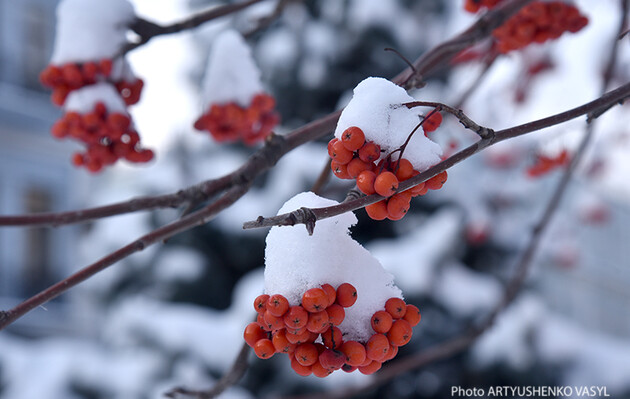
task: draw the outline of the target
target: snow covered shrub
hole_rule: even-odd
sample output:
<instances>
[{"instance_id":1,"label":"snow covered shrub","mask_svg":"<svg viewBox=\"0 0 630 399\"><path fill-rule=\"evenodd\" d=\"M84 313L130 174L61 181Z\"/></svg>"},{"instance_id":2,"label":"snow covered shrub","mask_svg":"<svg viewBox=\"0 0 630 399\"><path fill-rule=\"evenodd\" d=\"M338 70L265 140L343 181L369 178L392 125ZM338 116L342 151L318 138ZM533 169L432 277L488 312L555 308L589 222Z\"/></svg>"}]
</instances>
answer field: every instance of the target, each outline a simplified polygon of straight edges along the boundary
<instances>
[{"instance_id":1,"label":"snow covered shrub","mask_svg":"<svg viewBox=\"0 0 630 399\"><path fill-rule=\"evenodd\" d=\"M371 374L380 369L382 363L395 358L399 347L408 343L412 335L412 327L420 322L419 308L403 302L401 290L393 283L393 278L367 250L349 236L349 229L357 220L353 213L348 213L319 222L311 236L301 227L273 227L268 235L265 259L265 293L254 300L254 307L258 314L257 322L247 325L244 334L246 342L253 347L258 357L265 359L277 353L287 353L291 360L291 366L298 375L324 377L339 369L349 372L357 370L364 374ZM299 194L286 202L278 213L283 213L301 206L329 206L337 203L308 192Z\"/></svg>"},{"instance_id":2,"label":"snow covered shrub","mask_svg":"<svg viewBox=\"0 0 630 399\"><path fill-rule=\"evenodd\" d=\"M279 115L274 111L275 101L273 97L264 92L260 78L260 71L253 60L250 49L240 34L232 29L223 32L216 38L209 57L208 64L203 86L203 96L205 113L195 122L194 127L198 130L207 130L217 142L225 142L241 141L248 145L256 143L268 136L279 122Z\"/></svg>"},{"instance_id":3,"label":"snow covered shrub","mask_svg":"<svg viewBox=\"0 0 630 399\"><path fill-rule=\"evenodd\" d=\"M57 9L57 28L54 51L49 66L41 72L40 79L43 84L53 89L51 100L55 104L64 108L65 114L52 128L52 135L57 138L71 138L87 146L85 152L75 154L72 160L75 165L84 167L94 173L122 158L132 162L147 162L153 158L153 151L139 147L140 138L133 125L127 106L139 102L143 81L135 77L126 59L117 54L125 44L128 27L135 17L133 8L127 0L118 0L103 2L96 0L62 0Z\"/></svg>"}]
</instances>

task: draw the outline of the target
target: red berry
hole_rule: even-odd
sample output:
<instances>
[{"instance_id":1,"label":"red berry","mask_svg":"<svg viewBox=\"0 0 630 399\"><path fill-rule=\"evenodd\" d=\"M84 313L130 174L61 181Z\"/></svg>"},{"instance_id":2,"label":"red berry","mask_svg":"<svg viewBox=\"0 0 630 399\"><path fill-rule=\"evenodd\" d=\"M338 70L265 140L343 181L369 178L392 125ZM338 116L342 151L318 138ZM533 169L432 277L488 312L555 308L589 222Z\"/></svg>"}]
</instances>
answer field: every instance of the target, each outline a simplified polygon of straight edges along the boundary
<instances>
[{"instance_id":1,"label":"red berry","mask_svg":"<svg viewBox=\"0 0 630 399\"><path fill-rule=\"evenodd\" d=\"M413 332L410 323L409 323L403 319L399 319L394 322L390 330L387 334L390 343L394 346L402 346L406 344L410 341Z\"/></svg>"},{"instance_id":2,"label":"red berry","mask_svg":"<svg viewBox=\"0 0 630 399\"><path fill-rule=\"evenodd\" d=\"M324 284L320 287L327 293L328 301L328 303L326 307L327 307L335 303L336 297L336 291L334 287L332 285L328 284Z\"/></svg>"},{"instance_id":3,"label":"red berry","mask_svg":"<svg viewBox=\"0 0 630 399\"><path fill-rule=\"evenodd\" d=\"M262 359L267 359L272 357L275 353L275 348L271 340L265 338L260 340L255 343L253 348L257 356Z\"/></svg>"},{"instance_id":4,"label":"red berry","mask_svg":"<svg viewBox=\"0 0 630 399\"><path fill-rule=\"evenodd\" d=\"M329 375L334 371L323 367L319 361L316 362L316 363L311 366L312 374L316 376L316 377L323 378Z\"/></svg>"},{"instance_id":5,"label":"red berry","mask_svg":"<svg viewBox=\"0 0 630 399\"><path fill-rule=\"evenodd\" d=\"M291 366L292 368L298 375L306 377L312 374L312 371L310 366L304 366L299 363L293 356L291 359Z\"/></svg>"},{"instance_id":6,"label":"red berry","mask_svg":"<svg viewBox=\"0 0 630 399\"><path fill-rule=\"evenodd\" d=\"M424 132L426 133L434 131L439 127L442 122L443 118L440 112L434 111L436 112L432 112L424 121L422 125L423 127Z\"/></svg>"},{"instance_id":7,"label":"red berry","mask_svg":"<svg viewBox=\"0 0 630 399\"><path fill-rule=\"evenodd\" d=\"M292 306L284 316L284 322L286 326L291 328L298 329L305 327L308 321L308 313L303 307L299 306Z\"/></svg>"},{"instance_id":8,"label":"red berry","mask_svg":"<svg viewBox=\"0 0 630 399\"><path fill-rule=\"evenodd\" d=\"M367 163L371 163L375 161L380 158L380 146L373 142L367 142L359 149L358 153L361 160Z\"/></svg>"},{"instance_id":9,"label":"red berry","mask_svg":"<svg viewBox=\"0 0 630 399\"><path fill-rule=\"evenodd\" d=\"M262 294L257 297L254 301L254 308L257 313L263 313L266 309L266 304L270 296L265 294Z\"/></svg>"},{"instance_id":10,"label":"red berry","mask_svg":"<svg viewBox=\"0 0 630 399\"><path fill-rule=\"evenodd\" d=\"M371 361L367 366L363 366L358 368L359 372L363 374L368 375L372 374L379 370L381 367L381 363L377 361Z\"/></svg>"},{"instance_id":11,"label":"red berry","mask_svg":"<svg viewBox=\"0 0 630 399\"><path fill-rule=\"evenodd\" d=\"M387 300L385 304L385 310L395 319L399 319L405 316L406 308L406 303L402 299L393 297Z\"/></svg>"},{"instance_id":12,"label":"red berry","mask_svg":"<svg viewBox=\"0 0 630 399\"><path fill-rule=\"evenodd\" d=\"M382 200L380 201L366 206L365 209L369 217L375 220L383 220L388 217L387 204L386 200Z\"/></svg>"},{"instance_id":13,"label":"red berry","mask_svg":"<svg viewBox=\"0 0 630 399\"><path fill-rule=\"evenodd\" d=\"M383 360L389 351L390 345L388 338L382 334L374 334L370 338L366 344L366 353L368 358L372 360L381 361Z\"/></svg>"},{"instance_id":14,"label":"red berry","mask_svg":"<svg viewBox=\"0 0 630 399\"><path fill-rule=\"evenodd\" d=\"M372 317L371 322L372 327L375 332L383 334L387 333L390 329L393 323L393 318L388 312L384 311L376 311Z\"/></svg>"},{"instance_id":15,"label":"red berry","mask_svg":"<svg viewBox=\"0 0 630 399\"><path fill-rule=\"evenodd\" d=\"M319 312L323 310L327 307L328 303L328 296L325 291L321 288L313 288L308 290L303 294L302 299L302 307L309 312Z\"/></svg>"},{"instance_id":16,"label":"red berry","mask_svg":"<svg viewBox=\"0 0 630 399\"><path fill-rule=\"evenodd\" d=\"M281 353L289 353L295 351L296 345L290 342L287 337L286 330L280 330L275 332L274 331L272 338L272 342L275 348L276 352Z\"/></svg>"},{"instance_id":17,"label":"red berry","mask_svg":"<svg viewBox=\"0 0 630 399\"><path fill-rule=\"evenodd\" d=\"M367 163L358 158L353 158L347 165L347 171L348 175L352 178L357 178L360 173L371 170L373 163Z\"/></svg>"},{"instance_id":18,"label":"red berry","mask_svg":"<svg viewBox=\"0 0 630 399\"><path fill-rule=\"evenodd\" d=\"M340 305L345 308L351 307L356 302L357 298L357 293L356 288L352 285L348 283L342 283L337 289L337 295L336 302Z\"/></svg>"},{"instance_id":19,"label":"red berry","mask_svg":"<svg viewBox=\"0 0 630 399\"><path fill-rule=\"evenodd\" d=\"M338 370L344 365L346 360L346 356L341 352L337 350L327 349L319 355L319 363L325 368L329 370Z\"/></svg>"},{"instance_id":20,"label":"red berry","mask_svg":"<svg viewBox=\"0 0 630 399\"><path fill-rule=\"evenodd\" d=\"M335 349L340 347L343 343L342 332L338 327L332 326L327 330L321 334L323 344L327 347L331 349Z\"/></svg>"},{"instance_id":21,"label":"red berry","mask_svg":"<svg viewBox=\"0 0 630 399\"><path fill-rule=\"evenodd\" d=\"M281 317L288 311L289 307L289 302L284 296L279 294L274 295L270 296L267 302L266 309L268 312L277 317Z\"/></svg>"},{"instance_id":22,"label":"red berry","mask_svg":"<svg viewBox=\"0 0 630 399\"><path fill-rule=\"evenodd\" d=\"M363 131L359 127L353 126L348 128L342 133L341 140L343 143L344 147L350 151L355 151L360 149L364 145L365 141L365 136Z\"/></svg>"},{"instance_id":23,"label":"red berry","mask_svg":"<svg viewBox=\"0 0 630 399\"><path fill-rule=\"evenodd\" d=\"M332 159L331 164L331 168L333 172L338 178L343 179L351 179L350 175L347 170L347 165L343 164L341 164L338 162Z\"/></svg>"},{"instance_id":24,"label":"red berry","mask_svg":"<svg viewBox=\"0 0 630 399\"><path fill-rule=\"evenodd\" d=\"M365 361L366 357L366 350L364 345L356 341L348 341L341 344L340 350L346 357L345 363L352 366L359 366Z\"/></svg>"},{"instance_id":25,"label":"red berry","mask_svg":"<svg viewBox=\"0 0 630 399\"><path fill-rule=\"evenodd\" d=\"M318 360L319 354L317 349L315 345L311 343L304 343L297 346L294 354L296 359L301 365L306 366L311 366Z\"/></svg>"},{"instance_id":26,"label":"red berry","mask_svg":"<svg viewBox=\"0 0 630 399\"><path fill-rule=\"evenodd\" d=\"M405 192L397 193L387 200L387 210L388 218L392 220L398 220L402 218L408 211L410 207L410 202L412 197L411 193Z\"/></svg>"},{"instance_id":27,"label":"red berry","mask_svg":"<svg viewBox=\"0 0 630 399\"><path fill-rule=\"evenodd\" d=\"M329 320L330 324L335 326L340 325L343 321L345 317L345 311L341 305L336 303L329 306L326 310Z\"/></svg>"},{"instance_id":28,"label":"red berry","mask_svg":"<svg viewBox=\"0 0 630 399\"><path fill-rule=\"evenodd\" d=\"M393 172L385 171L377 175L375 179L374 186L374 190L380 195L384 197L389 197L395 192L398 187L398 180Z\"/></svg>"},{"instance_id":29,"label":"red berry","mask_svg":"<svg viewBox=\"0 0 630 399\"><path fill-rule=\"evenodd\" d=\"M270 312L270 309L268 309L264 312L263 317L263 319L265 323L267 328L272 331L278 330L284 328L284 321L282 317L275 316L275 315Z\"/></svg>"},{"instance_id":30,"label":"red berry","mask_svg":"<svg viewBox=\"0 0 630 399\"><path fill-rule=\"evenodd\" d=\"M399 160L396 164L395 169L394 167L396 177L399 181L403 181L408 179L413 176L414 169L413 166L409 160L403 158Z\"/></svg>"},{"instance_id":31,"label":"red berry","mask_svg":"<svg viewBox=\"0 0 630 399\"><path fill-rule=\"evenodd\" d=\"M353 152L345 148L345 147L342 141L336 141L332 146L332 154L331 158L336 161L340 164L344 165L348 163L352 160L353 156Z\"/></svg>"},{"instance_id":32,"label":"red berry","mask_svg":"<svg viewBox=\"0 0 630 399\"><path fill-rule=\"evenodd\" d=\"M366 195L370 195L375 193L374 186L374 182L376 178L376 174L371 170L364 170L357 175L356 180L357 188Z\"/></svg>"},{"instance_id":33,"label":"red berry","mask_svg":"<svg viewBox=\"0 0 630 399\"><path fill-rule=\"evenodd\" d=\"M324 331L329 325L329 318L328 314L326 310L321 310L323 311L312 313L310 315L306 327L306 329L314 333L319 333Z\"/></svg>"},{"instance_id":34,"label":"red berry","mask_svg":"<svg viewBox=\"0 0 630 399\"><path fill-rule=\"evenodd\" d=\"M425 185L428 189L435 190L441 189L443 185L446 181L448 176L446 171L444 171L426 181L425 180Z\"/></svg>"},{"instance_id":35,"label":"red berry","mask_svg":"<svg viewBox=\"0 0 630 399\"><path fill-rule=\"evenodd\" d=\"M267 338L267 334L263 331L261 327L258 323L252 322L245 327L244 334L244 339L250 347L254 347L255 343L262 339Z\"/></svg>"},{"instance_id":36,"label":"red berry","mask_svg":"<svg viewBox=\"0 0 630 399\"><path fill-rule=\"evenodd\" d=\"M405 320L413 327L419 324L420 320L421 320L421 315L419 310L416 306L409 304L407 304L405 314L403 318Z\"/></svg>"}]
</instances>

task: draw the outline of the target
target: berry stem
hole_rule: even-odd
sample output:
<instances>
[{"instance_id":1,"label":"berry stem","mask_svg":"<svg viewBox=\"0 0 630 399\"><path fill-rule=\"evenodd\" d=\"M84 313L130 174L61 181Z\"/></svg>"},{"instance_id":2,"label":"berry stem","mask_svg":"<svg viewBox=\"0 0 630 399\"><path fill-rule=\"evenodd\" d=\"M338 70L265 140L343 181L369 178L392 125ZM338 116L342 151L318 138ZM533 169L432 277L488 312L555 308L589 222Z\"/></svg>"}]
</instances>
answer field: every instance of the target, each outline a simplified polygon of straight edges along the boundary
<instances>
[{"instance_id":1,"label":"berry stem","mask_svg":"<svg viewBox=\"0 0 630 399\"><path fill-rule=\"evenodd\" d=\"M495 133L492 129L479 125L466 115L463 111L439 102L414 101L412 102L401 104L410 109L416 107L434 107L434 110L425 117L423 121L427 119L437 111L445 111L455 116L465 128L473 131L483 139L492 139L492 137Z\"/></svg>"}]
</instances>

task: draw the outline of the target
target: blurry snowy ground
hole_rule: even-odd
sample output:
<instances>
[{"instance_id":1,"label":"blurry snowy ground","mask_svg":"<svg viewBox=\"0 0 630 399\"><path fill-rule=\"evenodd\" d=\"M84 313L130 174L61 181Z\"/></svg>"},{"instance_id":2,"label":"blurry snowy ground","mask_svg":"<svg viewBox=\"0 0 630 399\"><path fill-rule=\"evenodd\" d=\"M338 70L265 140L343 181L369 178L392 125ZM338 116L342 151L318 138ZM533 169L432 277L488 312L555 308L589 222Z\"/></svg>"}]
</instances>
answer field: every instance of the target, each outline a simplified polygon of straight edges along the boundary
<instances>
[{"instance_id":1,"label":"blurry snowy ground","mask_svg":"<svg viewBox=\"0 0 630 399\"><path fill-rule=\"evenodd\" d=\"M206 388L227 369L240 348L243 328L253 316L251 302L263 290L262 267L238 279L229 308L218 310L172 299L177 285L192 283L218 260L205 258L187 242L175 242L163 247L152 247L99 275L71 293L80 320L90 320L77 326L78 335L29 340L0 333L0 399L128 398L156 398L175 385ZM630 392L630 261L629 234L630 113L627 106L614 109L598 120L596 140L580 175L576 179L549 233L526 292L476 344L458 367L478 374L495 365L504 365L517 373L541 364L559 368L558 384L607 386L612 397ZM501 144L449 170L449 180L442 191L429 194L410 216L388 228L392 235L368 241L367 246L391 273L407 298L417 299L424 317L410 346L415 350L426 345L422 333L443 329L442 340L457 332L448 320L471 321L490 309L501 295L501 286L558 176L557 172L540 180L527 179L523 169L532 162L532 150L540 146L575 145L583 129L583 119ZM132 54L130 60L146 84L141 103L132 111L145 143L159 150L158 160L148 168L121 167L107 173L93 200L98 205L146 193L164 193L232 170L243 162L248 152L236 147L219 147L189 127L201 109L195 78L205 68L202 49L224 25L224 20L194 32L156 39ZM260 38L254 50L265 76L282 86L280 77L290 71L305 88L324 86L330 69L362 34L374 28L384 30L403 53L412 55L467 26L474 19L460 10L460 1L423 1L406 12L401 1L359 0L344 2L325 0L312 7L322 12L318 20L300 5L289 8L281 24ZM617 0L577 1L590 18L590 25L580 34L564 36L556 43L501 58L463 109L477 122L498 130L580 105L598 96L600 71L617 25ZM263 241L266 231L241 231L242 222L275 213L288 198L310 187L326 159L325 143L303 145L282 159L263 183L212 222L219 235ZM167 221L178 215L169 210L155 215L142 214L106 219L93 225L81 248L85 265L146 232L154 223ZM335 387L365 383L370 377L359 375L334 375L328 379L302 378L289 371L287 359L272 359L267 366L256 360L252 375L269 366L281 371L281 380L272 379L267 386L256 385L256 396L295 389L306 381L314 387ZM412 95L422 100L455 101L474 79L480 67L471 65L456 70L447 80L430 80L428 86ZM541 57L547 50L557 66L533 81L526 102L514 108L512 98L523 60ZM137 13L160 22L174 21L190 13L186 1L136 0ZM462 146L475 138L451 120L431 137L445 146L453 138ZM414 390L404 397L430 397L453 382L441 377L432 383ZM628 81L629 46L626 39L621 45L617 85ZM466 261L471 249L501 248L486 258L476 256L474 265ZM242 388L232 388L222 398L249 398L255 395ZM126 291L120 283L135 273L142 282ZM345 187L334 181L329 195L339 197ZM392 57L378 52L373 60L376 64ZM592 213L598 210L609 215L602 223ZM303 121L294 115L284 130ZM255 13L263 13L271 4L264 3ZM352 89L354 77L348 77L347 91ZM604 167L594 171L597 162L604 162ZM402 66L394 59L394 71ZM246 24L243 16L235 24Z\"/></svg>"}]
</instances>

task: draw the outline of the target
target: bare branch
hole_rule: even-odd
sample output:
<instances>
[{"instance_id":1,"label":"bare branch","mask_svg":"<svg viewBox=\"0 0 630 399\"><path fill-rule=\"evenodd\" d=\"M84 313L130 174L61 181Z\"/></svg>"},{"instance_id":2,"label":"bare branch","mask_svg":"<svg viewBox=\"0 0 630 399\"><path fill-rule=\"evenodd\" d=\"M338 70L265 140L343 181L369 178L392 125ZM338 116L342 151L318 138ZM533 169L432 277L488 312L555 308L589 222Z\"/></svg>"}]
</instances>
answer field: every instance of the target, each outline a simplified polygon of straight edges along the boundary
<instances>
[{"instance_id":1,"label":"bare branch","mask_svg":"<svg viewBox=\"0 0 630 399\"><path fill-rule=\"evenodd\" d=\"M69 289L91 277L115 263L129 256L178 233L206 223L213 218L221 211L231 205L247 192L249 185L243 184L232 188L215 201L198 211L192 213L178 220L160 227L102 258L98 261L80 270L74 274L42 291L9 310L4 312L0 324L0 331L31 310L58 296Z\"/></svg>"},{"instance_id":2,"label":"bare branch","mask_svg":"<svg viewBox=\"0 0 630 399\"><path fill-rule=\"evenodd\" d=\"M176 398L181 395L184 396L190 396L199 399L210 399L215 398L225 391L225 390L238 382L249 368L248 356L251 348L244 342L243 343L241 349L230 369L214 386L214 387L208 390L193 390L182 387L176 387L164 394L167 397L172 398Z\"/></svg>"},{"instance_id":3,"label":"bare branch","mask_svg":"<svg viewBox=\"0 0 630 399\"><path fill-rule=\"evenodd\" d=\"M243 33L243 37L247 38L257 33L266 28L276 19L282 14L282 12L287 5L292 2L298 2L302 0L277 0L276 6L271 14L266 16L259 19L255 27L248 31Z\"/></svg>"},{"instance_id":4,"label":"bare branch","mask_svg":"<svg viewBox=\"0 0 630 399\"><path fill-rule=\"evenodd\" d=\"M235 13L264 0L248 0L240 3L233 3L211 8L207 10L200 12L182 21L170 25L162 26L146 20L139 18L133 21L129 28L139 35L139 42L129 43L120 50L118 57L145 44L154 37L167 34L179 33L179 32L192 29L212 20Z\"/></svg>"},{"instance_id":5,"label":"bare branch","mask_svg":"<svg viewBox=\"0 0 630 399\"><path fill-rule=\"evenodd\" d=\"M416 101L412 102L401 104L409 109L420 106L425 107L432 107L450 113L456 117L464 127L473 131L483 139L490 139L494 134L493 130L479 125L467 116L462 110L451 107L445 104L436 102Z\"/></svg>"},{"instance_id":6,"label":"bare branch","mask_svg":"<svg viewBox=\"0 0 630 399\"><path fill-rule=\"evenodd\" d=\"M613 105L621 102L630 96L630 82L620 87L607 93L595 100L583 105L555 115L517 126L499 131L487 138L482 139L468 147L414 177L400 183L397 192L402 192L423 182L482 150L501 141L519 136L565 122L583 115L589 115L588 122L593 118L594 112L608 109ZM353 200L343 202L334 206L319 208L312 208L309 213L303 209L268 218L260 217L256 220L244 223L243 228L247 229L264 227L313 223L313 215L317 221L361 208L384 199L378 193Z\"/></svg>"}]
</instances>

